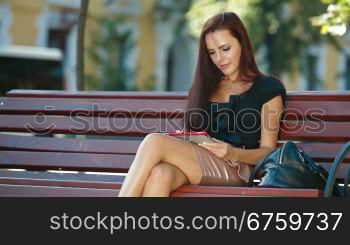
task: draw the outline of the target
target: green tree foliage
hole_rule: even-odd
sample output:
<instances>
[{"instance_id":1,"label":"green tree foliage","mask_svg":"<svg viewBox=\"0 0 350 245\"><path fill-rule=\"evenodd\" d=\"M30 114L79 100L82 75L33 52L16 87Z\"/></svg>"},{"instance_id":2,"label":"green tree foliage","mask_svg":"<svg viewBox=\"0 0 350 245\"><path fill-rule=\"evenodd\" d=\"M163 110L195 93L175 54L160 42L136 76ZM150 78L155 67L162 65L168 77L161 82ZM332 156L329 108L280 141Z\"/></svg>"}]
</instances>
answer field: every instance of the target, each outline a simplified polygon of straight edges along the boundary
<instances>
[{"instance_id":1,"label":"green tree foliage","mask_svg":"<svg viewBox=\"0 0 350 245\"><path fill-rule=\"evenodd\" d=\"M189 23L189 31L193 36L198 37L205 22L208 19L219 12L232 11L236 13L240 16L245 17L249 11L249 6L257 0L218 0L220 1L214 0L193 0L190 8L186 15L186 17Z\"/></svg>"},{"instance_id":2,"label":"green tree foliage","mask_svg":"<svg viewBox=\"0 0 350 245\"><path fill-rule=\"evenodd\" d=\"M322 36L316 28L314 28L311 22L311 17L323 14L327 7L318 0L271 0L267 1L261 0L223 0L219 1L205 0L196 0L193 4L187 16L190 23L191 31L194 35L198 35L205 20L214 14L223 11L232 11L237 13L243 20L246 26L256 51L260 50L263 56L259 61L260 64L266 64L266 71L277 76L284 72L291 72L293 68L292 64L299 60L307 47L313 44L317 44L322 40ZM203 12L207 12L204 16Z\"/></svg>"},{"instance_id":3,"label":"green tree foliage","mask_svg":"<svg viewBox=\"0 0 350 245\"><path fill-rule=\"evenodd\" d=\"M135 44L132 38L131 30L127 28L122 28L122 24L126 22L128 17L119 14L115 16L104 17L98 20L98 24L99 28L98 32L92 33L92 44L88 52L90 57L96 65L96 74L87 76L88 87L92 90L108 90L121 91L135 88L128 88L127 81L131 81L135 76L135 70L128 68L125 62L132 49L134 48Z\"/></svg>"},{"instance_id":4,"label":"green tree foliage","mask_svg":"<svg viewBox=\"0 0 350 245\"><path fill-rule=\"evenodd\" d=\"M321 34L329 34L337 36L341 36L345 34L347 30L347 26L350 22L350 0L321 0L327 7L327 12L312 19L314 25L320 26Z\"/></svg>"}]
</instances>

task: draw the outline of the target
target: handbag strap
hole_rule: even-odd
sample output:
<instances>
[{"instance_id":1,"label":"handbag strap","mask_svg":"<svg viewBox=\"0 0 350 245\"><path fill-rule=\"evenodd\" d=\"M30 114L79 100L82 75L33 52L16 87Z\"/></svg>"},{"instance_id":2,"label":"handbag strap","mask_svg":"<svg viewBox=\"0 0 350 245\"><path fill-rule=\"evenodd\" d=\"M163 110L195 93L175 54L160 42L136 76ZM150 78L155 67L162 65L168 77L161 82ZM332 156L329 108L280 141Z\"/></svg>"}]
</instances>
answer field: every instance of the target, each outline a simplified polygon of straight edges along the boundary
<instances>
[{"instance_id":1,"label":"handbag strap","mask_svg":"<svg viewBox=\"0 0 350 245\"><path fill-rule=\"evenodd\" d=\"M264 157L257 162L250 176L248 183L248 187L252 187L253 186L253 182L256 175L256 174L263 165L265 163L265 159L266 159L272 155L272 154L278 150L279 150L281 149L277 148L275 149L269 153Z\"/></svg>"}]
</instances>

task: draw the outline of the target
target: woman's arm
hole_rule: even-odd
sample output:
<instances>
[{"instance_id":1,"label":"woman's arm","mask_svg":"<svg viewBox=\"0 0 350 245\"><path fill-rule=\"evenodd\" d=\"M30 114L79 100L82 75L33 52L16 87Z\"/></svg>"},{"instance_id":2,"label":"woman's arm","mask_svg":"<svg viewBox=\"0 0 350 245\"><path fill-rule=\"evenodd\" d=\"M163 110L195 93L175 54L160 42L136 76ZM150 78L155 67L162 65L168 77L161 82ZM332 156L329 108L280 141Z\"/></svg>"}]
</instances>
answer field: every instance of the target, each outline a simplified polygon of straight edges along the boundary
<instances>
[{"instance_id":1,"label":"woman's arm","mask_svg":"<svg viewBox=\"0 0 350 245\"><path fill-rule=\"evenodd\" d=\"M244 149L238 148L224 142L220 141L217 143L200 144L204 147L219 157L226 160L239 161L244 162L248 164L255 165L257 161L276 148L277 144L279 130L280 120L283 109L283 104L282 97L279 95L267 102L262 106L261 115L261 134L260 147L256 149Z\"/></svg>"},{"instance_id":2,"label":"woman's arm","mask_svg":"<svg viewBox=\"0 0 350 245\"><path fill-rule=\"evenodd\" d=\"M277 144L280 122L281 115L283 110L283 102L281 96L277 96L272 99L264 104L261 111L261 134L260 147L256 149L251 149L247 150L238 148L233 149L231 153L232 160L236 160L250 164L255 164L257 161L276 148Z\"/></svg>"}]
</instances>

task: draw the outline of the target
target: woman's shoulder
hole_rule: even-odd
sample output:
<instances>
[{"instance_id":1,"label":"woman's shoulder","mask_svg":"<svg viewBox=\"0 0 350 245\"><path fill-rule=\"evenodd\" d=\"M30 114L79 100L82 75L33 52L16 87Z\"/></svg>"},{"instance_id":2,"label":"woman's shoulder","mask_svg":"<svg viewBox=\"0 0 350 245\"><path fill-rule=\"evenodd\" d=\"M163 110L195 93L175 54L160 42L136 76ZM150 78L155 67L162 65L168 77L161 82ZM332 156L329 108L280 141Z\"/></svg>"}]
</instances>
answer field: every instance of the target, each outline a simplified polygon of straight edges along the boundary
<instances>
[{"instance_id":1,"label":"woman's shoulder","mask_svg":"<svg viewBox=\"0 0 350 245\"><path fill-rule=\"evenodd\" d=\"M256 86L256 91L261 99L263 104L265 103L276 96L281 95L284 102L285 100L286 94L286 90L284 85L281 80L273 76L269 75L260 75L255 82L257 83Z\"/></svg>"},{"instance_id":2,"label":"woman's shoulder","mask_svg":"<svg viewBox=\"0 0 350 245\"><path fill-rule=\"evenodd\" d=\"M268 90L279 88L279 89L283 88L284 90L284 86L281 80L274 76L270 75L259 75L256 79L257 85L259 85L258 87L263 90L263 91Z\"/></svg>"}]
</instances>

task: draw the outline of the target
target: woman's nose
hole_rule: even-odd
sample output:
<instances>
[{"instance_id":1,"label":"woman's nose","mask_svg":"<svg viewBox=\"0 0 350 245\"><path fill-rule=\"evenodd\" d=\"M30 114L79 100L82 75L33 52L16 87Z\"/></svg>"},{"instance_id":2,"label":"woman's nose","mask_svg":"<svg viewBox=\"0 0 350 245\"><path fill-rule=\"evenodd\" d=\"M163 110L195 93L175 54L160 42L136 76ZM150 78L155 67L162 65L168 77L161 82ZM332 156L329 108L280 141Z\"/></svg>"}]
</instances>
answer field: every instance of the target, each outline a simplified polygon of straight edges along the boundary
<instances>
[{"instance_id":1,"label":"woman's nose","mask_svg":"<svg viewBox=\"0 0 350 245\"><path fill-rule=\"evenodd\" d=\"M222 60L223 58L223 55L219 52L217 52L217 57L216 57L218 65Z\"/></svg>"}]
</instances>

